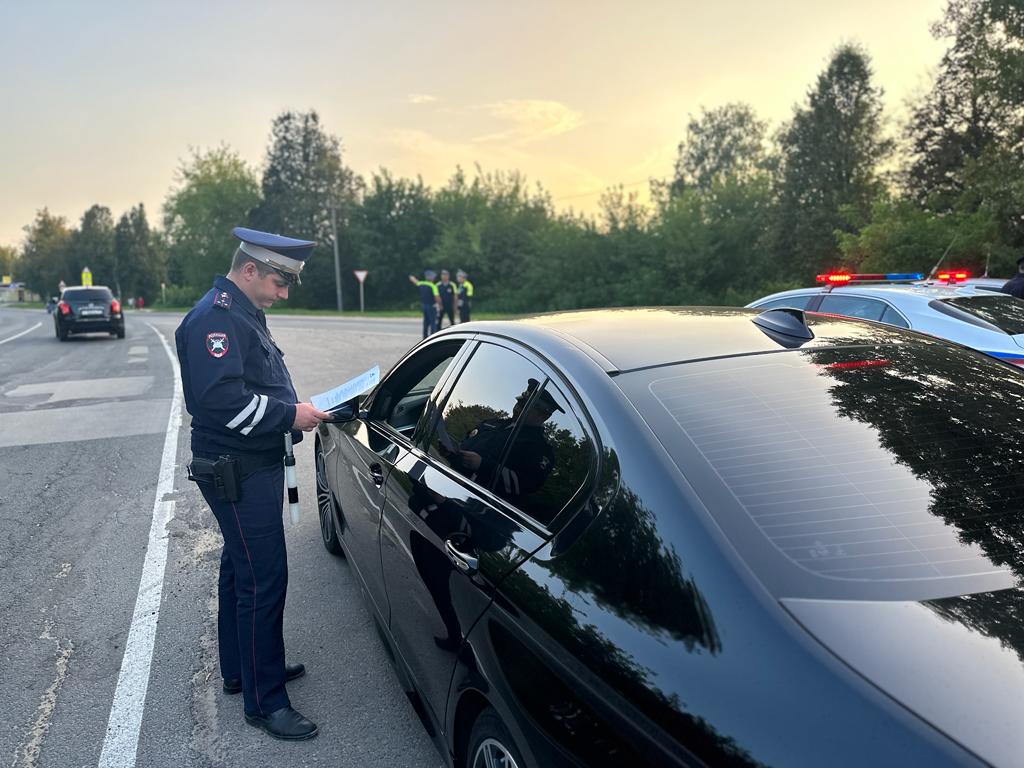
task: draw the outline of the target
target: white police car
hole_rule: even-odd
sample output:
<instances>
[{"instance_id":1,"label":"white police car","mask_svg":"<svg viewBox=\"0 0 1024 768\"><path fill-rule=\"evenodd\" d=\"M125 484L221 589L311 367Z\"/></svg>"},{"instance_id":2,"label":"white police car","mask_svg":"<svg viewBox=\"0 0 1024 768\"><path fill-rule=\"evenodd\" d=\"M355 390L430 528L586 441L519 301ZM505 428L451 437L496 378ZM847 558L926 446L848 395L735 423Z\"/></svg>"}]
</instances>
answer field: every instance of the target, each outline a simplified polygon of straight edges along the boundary
<instances>
[{"instance_id":1,"label":"white police car","mask_svg":"<svg viewBox=\"0 0 1024 768\"><path fill-rule=\"evenodd\" d=\"M867 274L832 273L816 277L823 286L775 293L750 303L747 307L765 309L785 307L876 321L925 333L970 347L1012 364L1024 367L1024 302L998 291L1002 281L969 277L962 271L940 272L936 280L925 280L922 275L909 273Z\"/></svg>"}]
</instances>

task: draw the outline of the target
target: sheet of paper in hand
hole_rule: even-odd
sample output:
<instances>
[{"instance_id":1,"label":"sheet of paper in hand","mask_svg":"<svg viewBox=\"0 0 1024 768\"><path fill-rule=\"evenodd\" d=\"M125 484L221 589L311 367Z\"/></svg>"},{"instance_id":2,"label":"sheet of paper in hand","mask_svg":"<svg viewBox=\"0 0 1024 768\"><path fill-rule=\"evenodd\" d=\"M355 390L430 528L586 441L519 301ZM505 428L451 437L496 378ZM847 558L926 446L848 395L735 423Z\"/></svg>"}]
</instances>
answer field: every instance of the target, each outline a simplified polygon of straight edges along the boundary
<instances>
[{"instance_id":1,"label":"sheet of paper in hand","mask_svg":"<svg viewBox=\"0 0 1024 768\"><path fill-rule=\"evenodd\" d=\"M329 391L315 395L310 400L313 406L322 411L329 411L347 402L353 398L373 388L380 381L380 370L378 365L373 368L353 378L341 385Z\"/></svg>"}]
</instances>

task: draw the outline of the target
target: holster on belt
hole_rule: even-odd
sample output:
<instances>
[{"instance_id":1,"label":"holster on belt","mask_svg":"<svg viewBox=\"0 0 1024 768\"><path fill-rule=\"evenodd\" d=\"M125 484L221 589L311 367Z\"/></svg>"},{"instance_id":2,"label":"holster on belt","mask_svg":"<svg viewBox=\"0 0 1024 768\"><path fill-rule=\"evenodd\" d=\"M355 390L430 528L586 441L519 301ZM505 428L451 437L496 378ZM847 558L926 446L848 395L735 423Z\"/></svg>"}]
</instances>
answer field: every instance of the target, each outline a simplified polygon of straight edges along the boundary
<instances>
[{"instance_id":1,"label":"holster on belt","mask_svg":"<svg viewBox=\"0 0 1024 768\"><path fill-rule=\"evenodd\" d=\"M193 457L192 461L187 465L188 479L197 482L212 482L214 487L217 499L232 502L239 501L241 497L241 474L238 457L222 456L215 460Z\"/></svg>"}]
</instances>

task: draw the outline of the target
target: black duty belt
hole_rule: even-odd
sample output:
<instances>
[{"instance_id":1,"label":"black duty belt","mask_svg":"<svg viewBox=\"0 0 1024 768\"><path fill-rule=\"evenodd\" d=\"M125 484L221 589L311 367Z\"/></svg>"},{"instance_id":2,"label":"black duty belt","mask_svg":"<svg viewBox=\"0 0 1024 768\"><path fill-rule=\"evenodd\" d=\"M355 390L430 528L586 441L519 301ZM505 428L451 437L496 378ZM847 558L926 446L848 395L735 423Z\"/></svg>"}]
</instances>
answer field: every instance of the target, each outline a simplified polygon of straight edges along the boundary
<instances>
[{"instance_id":1,"label":"black duty belt","mask_svg":"<svg viewBox=\"0 0 1024 768\"><path fill-rule=\"evenodd\" d=\"M241 456L221 455L215 459L194 455L192 461L187 465L188 479L197 482L209 482L213 484L218 500L237 501L241 499L241 483L244 478L259 470L282 464L283 457L271 454Z\"/></svg>"}]
</instances>

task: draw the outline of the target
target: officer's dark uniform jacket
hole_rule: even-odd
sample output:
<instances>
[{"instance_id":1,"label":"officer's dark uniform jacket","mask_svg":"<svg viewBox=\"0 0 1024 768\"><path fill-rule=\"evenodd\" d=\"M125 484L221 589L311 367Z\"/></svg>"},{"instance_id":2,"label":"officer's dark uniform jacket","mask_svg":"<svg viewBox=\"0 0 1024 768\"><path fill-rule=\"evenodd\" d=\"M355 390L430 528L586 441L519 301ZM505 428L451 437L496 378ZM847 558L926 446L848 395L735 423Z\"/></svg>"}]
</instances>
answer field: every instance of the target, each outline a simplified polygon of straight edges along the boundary
<instances>
[{"instance_id":1,"label":"officer's dark uniform jacket","mask_svg":"<svg viewBox=\"0 0 1024 768\"><path fill-rule=\"evenodd\" d=\"M422 307L425 309L434 307L435 302L435 298L438 294L437 286L432 282L428 280L418 280L417 285L419 293Z\"/></svg>"},{"instance_id":2,"label":"officer's dark uniform jacket","mask_svg":"<svg viewBox=\"0 0 1024 768\"><path fill-rule=\"evenodd\" d=\"M181 367L186 408L192 416L192 451L199 456L212 458L222 454L283 456L283 434L294 423L297 397L281 353L268 331L264 312L256 307L232 281L223 276L217 276L213 287L185 317L175 333L176 348ZM302 433L292 430L293 441L301 440Z\"/></svg>"},{"instance_id":3,"label":"officer's dark uniform jacket","mask_svg":"<svg viewBox=\"0 0 1024 768\"><path fill-rule=\"evenodd\" d=\"M455 285L451 282L445 283L443 281L436 284L442 303L443 308L447 311L453 310L456 291Z\"/></svg>"},{"instance_id":4,"label":"officer's dark uniform jacket","mask_svg":"<svg viewBox=\"0 0 1024 768\"><path fill-rule=\"evenodd\" d=\"M1009 294L1017 298L1024 299L1024 273L1018 273L1018 274L1005 283L1001 288L1001 292Z\"/></svg>"},{"instance_id":5,"label":"officer's dark uniform jacket","mask_svg":"<svg viewBox=\"0 0 1024 768\"><path fill-rule=\"evenodd\" d=\"M533 493L543 485L552 469L554 461L553 450L544 437L544 426L522 424L499 476L498 469L502 451L514 426L514 419L500 418L482 421L460 444L459 449L478 453L481 457L481 464L471 479L484 487L491 488L493 481L498 478L492 489L496 494L514 503L517 498Z\"/></svg>"}]
</instances>

